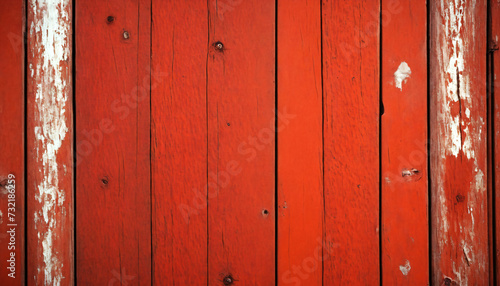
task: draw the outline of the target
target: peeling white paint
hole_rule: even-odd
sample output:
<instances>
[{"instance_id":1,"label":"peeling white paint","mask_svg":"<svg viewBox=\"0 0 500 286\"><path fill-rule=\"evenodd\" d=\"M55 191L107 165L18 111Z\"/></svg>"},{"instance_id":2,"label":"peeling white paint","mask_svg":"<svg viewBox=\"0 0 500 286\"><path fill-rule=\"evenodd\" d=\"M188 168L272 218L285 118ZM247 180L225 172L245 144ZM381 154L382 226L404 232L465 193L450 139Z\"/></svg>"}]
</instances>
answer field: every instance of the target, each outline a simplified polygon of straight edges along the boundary
<instances>
[{"instance_id":1,"label":"peeling white paint","mask_svg":"<svg viewBox=\"0 0 500 286\"><path fill-rule=\"evenodd\" d=\"M397 70L394 74L395 86L398 88L402 91L402 84L405 83L410 76L411 74L411 70L407 63L406 62L402 62L399 66Z\"/></svg>"},{"instance_id":2,"label":"peeling white paint","mask_svg":"<svg viewBox=\"0 0 500 286\"><path fill-rule=\"evenodd\" d=\"M464 0L456 0L449 3L448 8L443 11L445 25L444 29L445 36L449 43L442 46L443 50L439 51L443 56L440 65L446 68L446 75L441 76L441 85L444 89L442 93L446 95L442 109L440 112L441 118L444 125L445 147L446 155L452 155L456 157L462 149L461 126L461 120L460 115L455 112L452 115L452 106L461 105L468 109L471 104L469 78L467 72L464 72L465 68L465 60L464 53L465 45L463 37L457 36L463 28L464 22L467 21L467 15L464 11Z\"/></svg>"},{"instance_id":3,"label":"peeling white paint","mask_svg":"<svg viewBox=\"0 0 500 286\"><path fill-rule=\"evenodd\" d=\"M475 158L474 145L473 147L472 137L470 133L469 126L465 127L462 133L464 134L464 138L462 146L462 150L464 154L469 160Z\"/></svg>"},{"instance_id":4,"label":"peeling white paint","mask_svg":"<svg viewBox=\"0 0 500 286\"><path fill-rule=\"evenodd\" d=\"M29 29L30 37L34 39L30 47L34 61L29 64L30 74L36 84L34 89L35 95L35 121L39 124L34 127L35 143L35 160L43 166L39 171L42 179L39 183L36 198L42 206L41 213L34 212L34 223L42 242L41 254L43 258L44 267L37 272L43 271L45 285L60 285L63 278L62 271L63 266L58 251L53 249L53 242L59 239L56 235L62 227L61 221L56 220L55 214L64 211L64 191L59 185L59 167L66 167L58 165L57 156L68 132L66 111L70 86L66 79L71 67L64 64L70 60L70 53L71 39L67 37L71 35L70 8L70 0L31 0L28 7L33 14L31 25Z\"/></svg>"},{"instance_id":5,"label":"peeling white paint","mask_svg":"<svg viewBox=\"0 0 500 286\"><path fill-rule=\"evenodd\" d=\"M475 29L473 16L475 1L470 2L463 0L452 0L450 1L441 1L442 13L436 16L443 21L444 26L439 31L441 35L435 51L438 55L438 64L444 71L440 76L438 85L443 89L436 90L438 98L437 116L441 138L438 143L440 152L439 157L444 160L452 155L457 162L471 167L470 172L472 179L469 186L463 186L466 206L466 213L458 220L447 221L448 212L453 212L452 206L448 209L446 205L450 206L453 199L446 193L444 187L447 183L442 175L447 173L445 161L440 162L440 184L437 188L437 194L440 211L438 219L440 230L438 244L442 250L446 245L457 250L450 255L455 255L462 261L453 261L452 266L453 273L442 273L460 285L467 285L470 273L489 260L481 256L481 250L474 249L475 232L481 223L481 218L486 212L477 199L485 195L486 187L484 180L484 162L479 162L477 157L484 149L484 121L473 108L477 101L474 88L474 70L469 66L474 63L466 61L470 58L467 54L474 48L473 38ZM455 238L458 231L460 239Z\"/></svg>"},{"instance_id":6,"label":"peeling white paint","mask_svg":"<svg viewBox=\"0 0 500 286\"><path fill-rule=\"evenodd\" d=\"M401 271L404 276L407 276L411 269L410 263L407 259L406 262L404 266L402 265L399 266L400 271Z\"/></svg>"},{"instance_id":7,"label":"peeling white paint","mask_svg":"<svg viewBox=\"0 0 500 286\"><path fill-rule=\"evenodd\" d=\"M457 285L468 285L468 277L464 272L464 279L462 279L462 273L463 267L459 267L461 268L458 270L457 270L455 261L453 261L452 266L452 268L455 278L454 280L459 284ZM466 267L465 265L464 267Z\"/></svg>"},{"instance_id":8,"label":"peeling white paint","mask_svg":"<svg viewBox=\"0 0 500 286\"><path fill-rule=\"evenodd\" d=\"M447 219L447 214L448 212L446 204L446 200L445 196L439 196L441 207L441 225L440 229L443 234L448 233L449 229L449 223ZM440 243L447 243L447 241L445 237L444 239L440 240ZM444 193L444 191L441 187L439 191Z\"/></svg>"}]
</instances>

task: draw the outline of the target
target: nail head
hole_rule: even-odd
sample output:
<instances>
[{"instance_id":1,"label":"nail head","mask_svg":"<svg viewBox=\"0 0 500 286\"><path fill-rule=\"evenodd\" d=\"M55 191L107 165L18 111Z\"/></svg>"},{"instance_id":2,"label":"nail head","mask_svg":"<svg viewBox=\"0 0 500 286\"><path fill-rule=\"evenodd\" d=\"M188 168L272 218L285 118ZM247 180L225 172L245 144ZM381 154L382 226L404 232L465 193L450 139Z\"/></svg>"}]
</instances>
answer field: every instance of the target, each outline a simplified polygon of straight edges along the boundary
<instances>
[{"instance_id":1,"label":"nail head","mask_svg":"<svg viewBox=\"0 0 500 286\"><path fill-rule=\"evenodd\" d=\"M224 277L223 281L224 285L231 285L233 283L233 279L230 275L225 277Z\"/></svg>"},{"instance_id":2,"label":"nail head","mask_svg":"<svg viewBox=\"0 0 500 286\"><path fill-rule=\"evenodd\" d=\"M219 41L214 44L214 45L216 49L221 51L221 49L222 51L224 47L223 44Z\"/></svg>"}]
</instances>

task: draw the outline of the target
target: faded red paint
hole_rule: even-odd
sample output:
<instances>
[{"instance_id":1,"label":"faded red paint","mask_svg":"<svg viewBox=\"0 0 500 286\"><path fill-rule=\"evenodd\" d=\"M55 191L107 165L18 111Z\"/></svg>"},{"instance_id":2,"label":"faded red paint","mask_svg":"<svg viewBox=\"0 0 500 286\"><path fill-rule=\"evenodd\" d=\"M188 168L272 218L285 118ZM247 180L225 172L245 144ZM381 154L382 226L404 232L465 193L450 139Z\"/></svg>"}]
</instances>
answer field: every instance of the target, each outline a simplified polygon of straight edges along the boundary
<instances>
[{"instance_id":1,"label":"faded red paint","mask_svg":"<svg viewBox=\"0 0 500 286\"><path fill-rule=\"evenodd\" d=\"M28 215L27 242L27 274L29 284L58 285L69 285L74 283L73 228L73 139L72 66L72 35L71 0L51 1L33 1L27 3L28 14L27 79L27 145L28 149L27 160L27 196Z\"/></svg>"},{"instance_id":2,"label":"faded red paint","mask_svg":"<svg viewBox=\"0 0 500 286\"><path fill-rule=\"evenodd\" d=\"M431 233L433 261L432 281L436 286L445 283L456 283L460 285L486 285L489 280L488 220L486 155L487 146L486 133L486 21L486 1L454 1L446 2L432 1L430 9L430 95L431 152L430 157L432 201L432 216Z\"/></svg>"},{"instance_id":3,"label":"faded red paint","mask_svg":"<svg viewBox=\"0 0 500 286\"><path fill-rule=\"evenodd\" d=\"M490 93L493 97L492 100L494 104L490 110L493 112L491 118L493 126L491 136L495 144L491 146L493 164L491 172L495 179L492 183L495 193L494 199L496 208L491 211L495 214L496 221L493 222L496 226L496 233L493 234L496 253L493 253L493 258L496 262L496 269L493 269L497 274L500 273L500 143L500 56L499 52L500 44L500 1L491 1L490 7L491 9L491 24L490 22L491 28L490 40L488 48L491 56L490 69L491 74L489 75L490 83L489 88L491 88ZM500 285L500 282L497 277L496 285Z\"/></svg>"},{"instance_id":4,"label":"faded red paint","mask_svg":"<svg viewBox=\"0 0 500 286\"><path fill-rule=\"evenodd\" d=\"M24 159L27 155L27 263L23 263L23 222L18 223L19 260L16 283L43 284L216 285L335 285L339 284L388 285L493 285L500 241L497 233L500 211L493 209L492 193L497 207L500 199L493 186L500 188L500 148L497 143L500 123L496 74L500 63L497 57L500 7L498 0L488 2L491 9L491 43L487 43L487 0L429 1L429 16L425 1L308 1L225 0L189 1L136 0L130 1L75 1L76 29L72 31L72 0L32 0L25 2L29 19L25 19L21 0L1 3L0 32L8 37L1 43L0 114L4 136L0 148L0 231L6 232L6 183L10 172L16 176L16 189L24 188ZM76 31L76 111L73 115L72 89L72 35ZM73 236L73 205L77 205L76 264ZM23 66L27 73L27 115L24 111ZM492 82L493 107L487 103L486 80ZM77 163L76 202L73 198L73 159ZM18 192L17 217L23 215L23 192ZM6 268L1 268L0 284L9 284ZM487 74L486 60L488 49L492 56L491 74ZM28 154L24 154L23 127L25 117ZM22 33L27 20L27 48L24 52ZM431 192L431 215L428 219L428 182ZM76 141L73 145L73 116L76 120ZM2 246L0 257L10 253Z\"/></svg>"}]
</instances>

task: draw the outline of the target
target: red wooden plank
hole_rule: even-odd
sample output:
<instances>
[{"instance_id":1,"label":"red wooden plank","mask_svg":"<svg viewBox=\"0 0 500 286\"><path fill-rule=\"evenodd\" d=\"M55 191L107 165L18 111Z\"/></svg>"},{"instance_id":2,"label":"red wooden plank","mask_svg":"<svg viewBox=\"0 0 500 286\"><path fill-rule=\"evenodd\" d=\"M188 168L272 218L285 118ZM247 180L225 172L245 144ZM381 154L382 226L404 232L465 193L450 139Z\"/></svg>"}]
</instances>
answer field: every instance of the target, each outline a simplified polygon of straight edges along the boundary
<instances>
[{"instance_id":1,"label":"red wooden plank","mask_svg":"<svg viewBox=\"0 0 500 286\"><path fill-rule=\"evenodd\" d=\"M430 103L431 153L430 160L432 200L432 282L436 285L446 284L453 285L487 285L489 280L488 235L488 211L486 181L486 152L487 148L486 133L486 15L486 1L430 1Z\"/></svg>"},{"instance_id":2,"label":"red wooden plank","mask_svg":"<svg viewBox=\"0 0 500 286\"><path fill-rule=\"evenodd\" d=\"M206 98L207 72L208 26L208 9L206 1L153 1L152 70L153 81L152 96L152 164L153 222L153 281L155 285L201 285L207 283L207 206L206 202L207 168L207 113Z\"/></svg>"},{"instance_id":3,"label":"red wooden plank","mask_svg":"<svg viewBox=\"0 0 500 286\"><path fill-rule=\"evenodd\" d=\"M384 108L381 125L382 197L381 203L382 211L382 281L384 285L427 285L429 278L429 242L427 172L427 56L426 1L391 1L382 1L382 100Z\"/></svg>"},{"instance_id":4,"label":"red wooden plank","mask_svg":"<svg viewBox=\"0 0 500 286\"><path fill-rule=\"evenodd\" d=\"M491 15L498 13L499 2L497 0L497 4L491 3L488 6L488 23L487 46L488 50L487 63L487 87L487 120L486 124L487 128L487 186L488 208L488 234L489 256L489 285L493 286L497 284L497 279L495 279L497 265L496 263L497 257L496 252L496 238L495 227L496 223L495 208L496 203L495 192L495 167L496 157L495 134L495 119L496 108L494 105L495 101L493 98L495 94L495 72L494 67L495 53L493 53L498 46L493 36L498 35L495 30L494 26L500 23L498 20L491 19Z\"/></svg>"},{"instance_id":5,"label":"red wooden plank","mask_svg":"<svg viewBox=\"0 0 500 286\"><path fill-rule=\"evenodd\" d=\"M27 115L28 179L27 197L28 213L27 260L28 284L59 285L69 285L74 283L73 262L73 145L72 82L71 78L72 62L71 1L67 0L49 1L45 0L37 1L33 0L28 2L28 89L27 93L28 105Z\"/></svg>"},{"instance_id":6,"label":"red wooden plank","mask_svg":"<svg viewBox=\"0 0 500 286\"><path fill-rule=\"evenodd\" d=\"M284 285L301 283L309 285L322 285L322 266L323 260L322 251L323 219L323 171L322 128L322 88L321 65L321 1L278 1L278 42L277 46L278 66L278 109L280 113L278 120L278 218L278 283Z\"/></svg>"},{"instance_id":7,"label":"red wooden plank","mask_svg":"<svg viewBox=\"0 0 500 286\"><path fill-rule=\"evenodd\" d=\"M329 254L330 258L324 261L324 285L350 284L377 285L380 281L379 254L379 27L380 1L364 0L354 1L324 1L322 6L323 32L324 126L324 178L325 206L324 253Z\"/></svg>"},{"instance_id":8,"label":"red wooden plank","mask_svg":"<svg viewBox=\"0 0 500 286\"><path fill-rule=\"evenodd\" d=\"M209 277L208 284L219 285L223 281L251 285L272 285L275 281L275 180L274 128L275 90L275 2L264 0L250 0L248 1L209 1L209 34L207 103L208 107L208 230L209 241L208 248Z\"/></svg>"},{"instance_id":9,"label":"red wooden plank","mask_svg":"<svg viewBox=\"0 0 500 286\"><path fill-rule=\"evenodd\" d=\"M500 1L491 1L490 4L491 33L489 47L492 58L489 77L491 81L490 84L493 106L492 110L493 112L491 120L493 125L492 127L493 134L491 134L493 141L495 144L491 146L492 150L493 168L491 172L495 180L492 182L494 190L495 209L493 210L495 217L495 228L496 232L494 235L495 239L496 251L494 255L496 269L497 277L496 285L500 285L500 280L498 276L500 272L500 143L500 58L498 50L500 46Z\"/></svg>"},{"instance_id":10,"label":"red wooden plank","mask_svg":"<svg viewBox=\"0 0 500 286\"><path fill-rule=\"evenodd\" d=\"M2 140L0 146L0 153L2 157L0 165L0 259L0 285L23 285L25 276L24 255L24 190L25 186L24 171L24 105L24 43L25 21L24 0L17 1L1 1L0 6L0 34L2 38L0 45L0 54L2 58L0 62L0 126L2 126Z\"/></svg>"},{"instance_id":11,"label":"red wooden plank","mask_svg":"<svg viewBox=\"0 0 500 286\"><path fill-rule=\"evenodd\" d=\"M91 285L105 284L140 285L151 285L151 275L150 136L150 73L151 1L147 0L115 1L76 1L76 85L77 179L76 183L77 223L77 274L78 284Z\"/></svg>"}]
</instances>

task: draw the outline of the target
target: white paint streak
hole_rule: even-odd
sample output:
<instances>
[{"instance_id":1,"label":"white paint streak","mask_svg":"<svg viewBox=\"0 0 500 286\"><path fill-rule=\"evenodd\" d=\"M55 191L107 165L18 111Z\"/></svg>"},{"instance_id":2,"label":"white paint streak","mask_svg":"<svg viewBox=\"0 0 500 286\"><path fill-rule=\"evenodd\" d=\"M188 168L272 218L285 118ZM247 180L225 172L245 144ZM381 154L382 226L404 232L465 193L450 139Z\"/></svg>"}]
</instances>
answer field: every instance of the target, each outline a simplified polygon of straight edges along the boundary
<instances>
[{"instance_id":1,"label":"white paint streak","mask_svg":"<svg viewBox=\"0 0 500 286\"><path fill-rule=\"evenodd\" d=\"M406 262L404 266L403 265L399 266L400 271L401 271L404 276L407 276L411 269L410 263L407 259Z\"/></svg>"},{"instance_id":2,"label":"white paint streak","mask_svg":"<svg viewBox=\"0 0 500 286\"><path fill-rule=\"evenodd\" d=\"M473 263L480 266L487 258L482 259L480 251L474 248L475 232L480 219L485 213L482 205L478 203L478 199L484 196L486 189L483 171L483 163L479 164L477 157L484 148L483 131L485 123L472 108L477 102L471 88L474 84L473 80L475 76L467 61L470 57L466 54L473 52L475 47L472 41L476 29L473 16L475 12L475 1L469 2L465 0L453 0L449 1L441 1L439 5L443 8L442 14L436 16L444 24L437 47L438 65L445 71L441 74L438 85L443 89L437 91L439 104L437 111L440 136L442 136L438 143L440 147L441 169L440 174L441 178L437 190L437 196L439 200L439 234L438 243L441 249L452 246L463 259L463 263L452 263L453 275L452 279L460 285L467 285ZM471 173L472 177L470 188L463 186L463 190L466 194L467 212L458 220L447 221L448 213L453 211L446 206L451 204L444 187L448 184L442 176L446 173L446 159L452 157L455 161L472 166ZM458 230L460 239L455 238Z\"/></svg>"},{"instance_id":3,"label":"white paint streak","mask_svg":"<svg viewBox=\"0 0 500 286\"><path fill-rule=\"evenodd\" d=\"M446 74L441 79L441 85L444 89L443 92L446 96L441 112L441 118L444 125L445 147L446 153L441 155L452 155L457 157L462 148L461 127L461 120L460 116L457 112L461 107L456 108L452 115L452 106L456 106L461 105L468 108L471 104L468 73L464 72L465 68L465 59L464 55L465 45L463 37L459 36L463 28L464 22L468 20L467 15L464 11L464 0L456 0L449 3L448 8L444 10L445 28L444 26L445 37L447 40L447 44L443 45L443 50L441 52L443 56L440 65L446 68Z\"/></svg>"},{"instance_id":4,"label":"white paint streak","mask_svg":"<svg viewBox=\"0 0 500 286\"><path fill-rule=\"evenodd\" d=\"M410 76L411 74L411 70L407 63L406 62L402 62L399 66L397 70L394 74L395 86L398 88L402 91L402 84L405 83Z\"/></svg>"},{"instance_id":5,"label":"white paint streak","mask_svg":"<svg viewBox=\"0 0 500 286\"><path fill-rule=\"evenodd\" d=\"M41 213L35 213L35 226L42 241L42 252L44 267L40 269L38 275L43 271L45 285L60 285L63 278L61 261L58 251L53 249L53 243L59 239L57 235L63 226L55 217L56 213L64 212L64 190L59 187L59 168L64 166L58 166L57 156L68 131L65 109L67 104L70 87L66 80L70 67L64 63L69 61L70 55L70 42L71 28L69 11L70 0L31 0L29 9L33 14L33 20L30 27L30 37L34 40L31 47L33 62L29 66L31 75L36 82L35 91L35 121L38 125L34 127L36 156L35 160L43 166L39 171L43 179L39 182L37 200L42 206Z\"/></svg>"}]
</instances>

